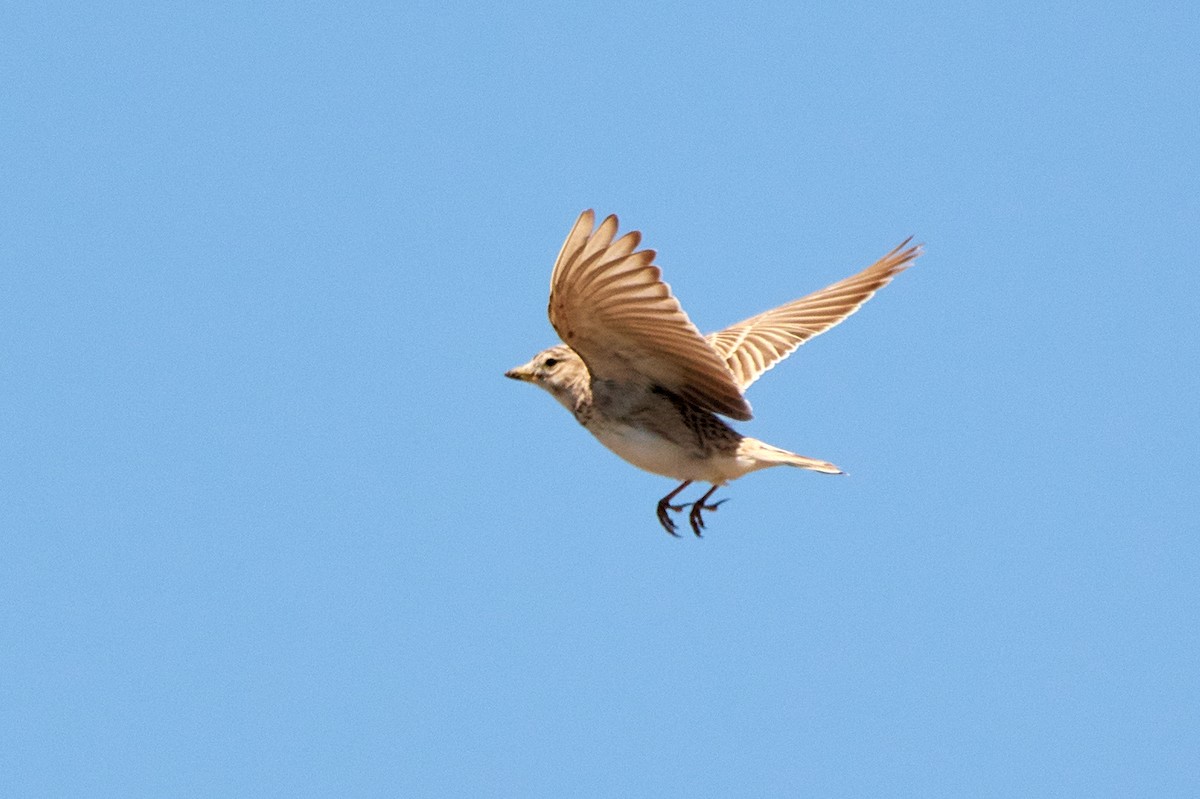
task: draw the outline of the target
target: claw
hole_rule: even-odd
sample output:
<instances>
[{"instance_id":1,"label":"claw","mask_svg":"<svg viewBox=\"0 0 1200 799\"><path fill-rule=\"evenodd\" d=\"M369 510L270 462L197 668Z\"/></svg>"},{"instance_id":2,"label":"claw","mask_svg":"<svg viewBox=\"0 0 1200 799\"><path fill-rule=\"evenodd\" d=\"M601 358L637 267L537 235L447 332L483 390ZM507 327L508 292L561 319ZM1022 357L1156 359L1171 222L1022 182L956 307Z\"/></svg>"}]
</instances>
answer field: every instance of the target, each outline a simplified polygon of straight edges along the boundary
<instances>
[{"instance_id":1,"label":"claw","mask_svg":"<svg viewBox=\"0 0 1200 799\"><path fill-rule=\"evenodd\" d=\"M657 507L657 517L663 527L667 533L675 537L680 537L676 530L676 525L669 515L667 510L680 510L679 506L671 506L666 504L665 501L660 501Z\"/></svg>"},{"instance_id":2,"label":"claw","mask_svg":"<svg viewBox=\"0 0 1200 799\"><path fill-rule=\"evenodd\" d=\"M702 513L705 511L716 511L721 504L727 500L723 499L712 504L705 504L706 500L717 490L718 486L713 486L701 499L691 504L692 508L688 517L691 528L696 537L703 537L701 532L705 527Z\"/></svg>"},{"instance_id":3,"label":"claw","mask_svg":"<svg viewBox=\"0 0 1200 799\"><path fill-rule=\"evenodd\" d=\"M670 505L669 502L692 482L690 480L684 482L679 486L658 502L656 509L657 517L666 532L675 537L680 537L676 530L676 524L670 517L668 511L680 511L687 505Z\"/></svg>"},{"instance_id":4,"label":"claw","mask_svg":"<svg viewBox=\"0 0 1200 799\"><path fill-rule=\"evenodd\" d=\"M688 516L688 522L695 536L702 537L702 531L705 527L703 512L708 511L716 511L727 499L723 499L710 504L705 503L719 487L715 485L698 500L694 502L675 505L669 504L671 500L688 486L692 481L686 481L659 501L656 507L657 518L665 530L672 536L679 537L676 524L670 516L670 512L681 512L684 508L691 507Z\"/></svg>"}]
</instances>

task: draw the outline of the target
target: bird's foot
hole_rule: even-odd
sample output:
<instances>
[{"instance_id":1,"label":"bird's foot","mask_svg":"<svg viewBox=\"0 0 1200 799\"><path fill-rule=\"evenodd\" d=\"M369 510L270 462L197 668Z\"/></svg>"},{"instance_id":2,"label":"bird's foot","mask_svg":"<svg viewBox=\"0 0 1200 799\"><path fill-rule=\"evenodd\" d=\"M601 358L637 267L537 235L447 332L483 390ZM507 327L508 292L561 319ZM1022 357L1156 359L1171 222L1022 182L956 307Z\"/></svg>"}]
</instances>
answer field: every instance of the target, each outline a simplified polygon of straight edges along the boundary
<instances>
[{"instance_id":1,"label":"bird's foot","mask_svg":"<svg viewBox=\"0 0 1200 799\"><path fill-rule=\"evenodd\" d=\"M692 509L689 513L689 522L694 534L698 537L703 537L701 532L705 527L704 521L702 515L703 511L716 511L720 505L727 501L727 498L711 504L705 504L701 501L691 503Z\"/></svg>"},{"instance_id":2,"label":"bird's foot","mask_svg":"<svg viewBox=\"0 0 1200 799\"><path fill-rule=\"evenodd\" d=\"M676 530L676 524L670 516L669 511L679 512L685 505L668 505L666 497L658 503L656 511L658 519L666 532L675 537L680 537Z\"/></svg>"}]
</instances>

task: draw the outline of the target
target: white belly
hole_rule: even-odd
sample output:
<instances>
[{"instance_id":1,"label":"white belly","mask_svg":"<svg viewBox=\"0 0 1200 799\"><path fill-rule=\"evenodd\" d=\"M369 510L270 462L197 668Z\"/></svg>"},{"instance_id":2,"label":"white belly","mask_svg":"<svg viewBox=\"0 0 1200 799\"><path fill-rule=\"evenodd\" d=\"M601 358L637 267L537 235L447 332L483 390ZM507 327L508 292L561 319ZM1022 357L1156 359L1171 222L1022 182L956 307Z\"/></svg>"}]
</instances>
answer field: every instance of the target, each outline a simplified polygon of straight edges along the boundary
<instances>
[{"instance_id":1,"label":"white belly","mask_svg":"<svg viewBox=\"0 0 1200 799\"><path fill-rule=\"evenodd\" d=\"M740 475L742 470L736 469L735 458L716 456L705 459L695 458L690 451L646 430L625 425L613 424L598 430L591 431L602 444L626 461L646 471L680 480L694 480L723 485L727 480Z\"/></svg>"}]
</instances>

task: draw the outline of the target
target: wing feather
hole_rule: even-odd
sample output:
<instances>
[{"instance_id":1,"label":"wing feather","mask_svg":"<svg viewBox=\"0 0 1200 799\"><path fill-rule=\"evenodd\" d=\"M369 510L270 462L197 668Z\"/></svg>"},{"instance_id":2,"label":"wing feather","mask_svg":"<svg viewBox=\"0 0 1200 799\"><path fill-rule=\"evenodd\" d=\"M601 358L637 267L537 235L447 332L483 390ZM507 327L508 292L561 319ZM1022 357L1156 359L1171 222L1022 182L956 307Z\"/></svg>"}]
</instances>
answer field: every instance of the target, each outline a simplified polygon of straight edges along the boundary
<instances>
[{"instance_id":1,"label":"wing feather","mask_svg":"<svg viewBox=\"0 0 1200 799\"><path fill-rule=\"evenodd\" d=\"M641 236L635 230L613 241L619 224L616 216L607 216L596 229L593 211L583 211L563 244L552 274L549 307L549 319L563 341L581 356L594 379L644 382L664 388L706 410L740 420L750 419L751 411L723 354L719 354L687 317L654 264L654 250L636 250Z\"/></svg>"},{"instance_id":2,"label":"wing feather","mask_svg":"<svg viewBox=\"0 0 1200 799\"><path fill-rule=\"evenodd\" d=\"M805 297L747 319L726 329L709 335L707 340L723 358L743 391L764 373L789 355L805 341L830 329L852 314L900 272L909 267L922 252L921 245L909 246L910 238L865 270Z\"/></svg>"}]
</instances>

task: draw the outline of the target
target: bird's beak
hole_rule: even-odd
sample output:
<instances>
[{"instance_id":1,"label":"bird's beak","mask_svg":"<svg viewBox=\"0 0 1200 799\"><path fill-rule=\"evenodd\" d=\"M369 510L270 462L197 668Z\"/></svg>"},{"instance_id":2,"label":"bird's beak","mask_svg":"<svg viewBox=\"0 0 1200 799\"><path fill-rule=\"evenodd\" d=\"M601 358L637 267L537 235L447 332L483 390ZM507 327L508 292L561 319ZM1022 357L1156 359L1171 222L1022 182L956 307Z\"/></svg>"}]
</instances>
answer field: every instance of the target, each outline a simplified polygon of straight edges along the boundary
<instances>
[{"instance_id":1,"label":"bird's beak","mask_svg":"<svg viewBox=\"0 0 1200 799\"><path fill-rule=\"evenodd\" d=\"M525 381L529 381L531 376L526 367L522 366L511 369L505 372L505 376L511 379Z\"/></svg>"}]
</instances>

